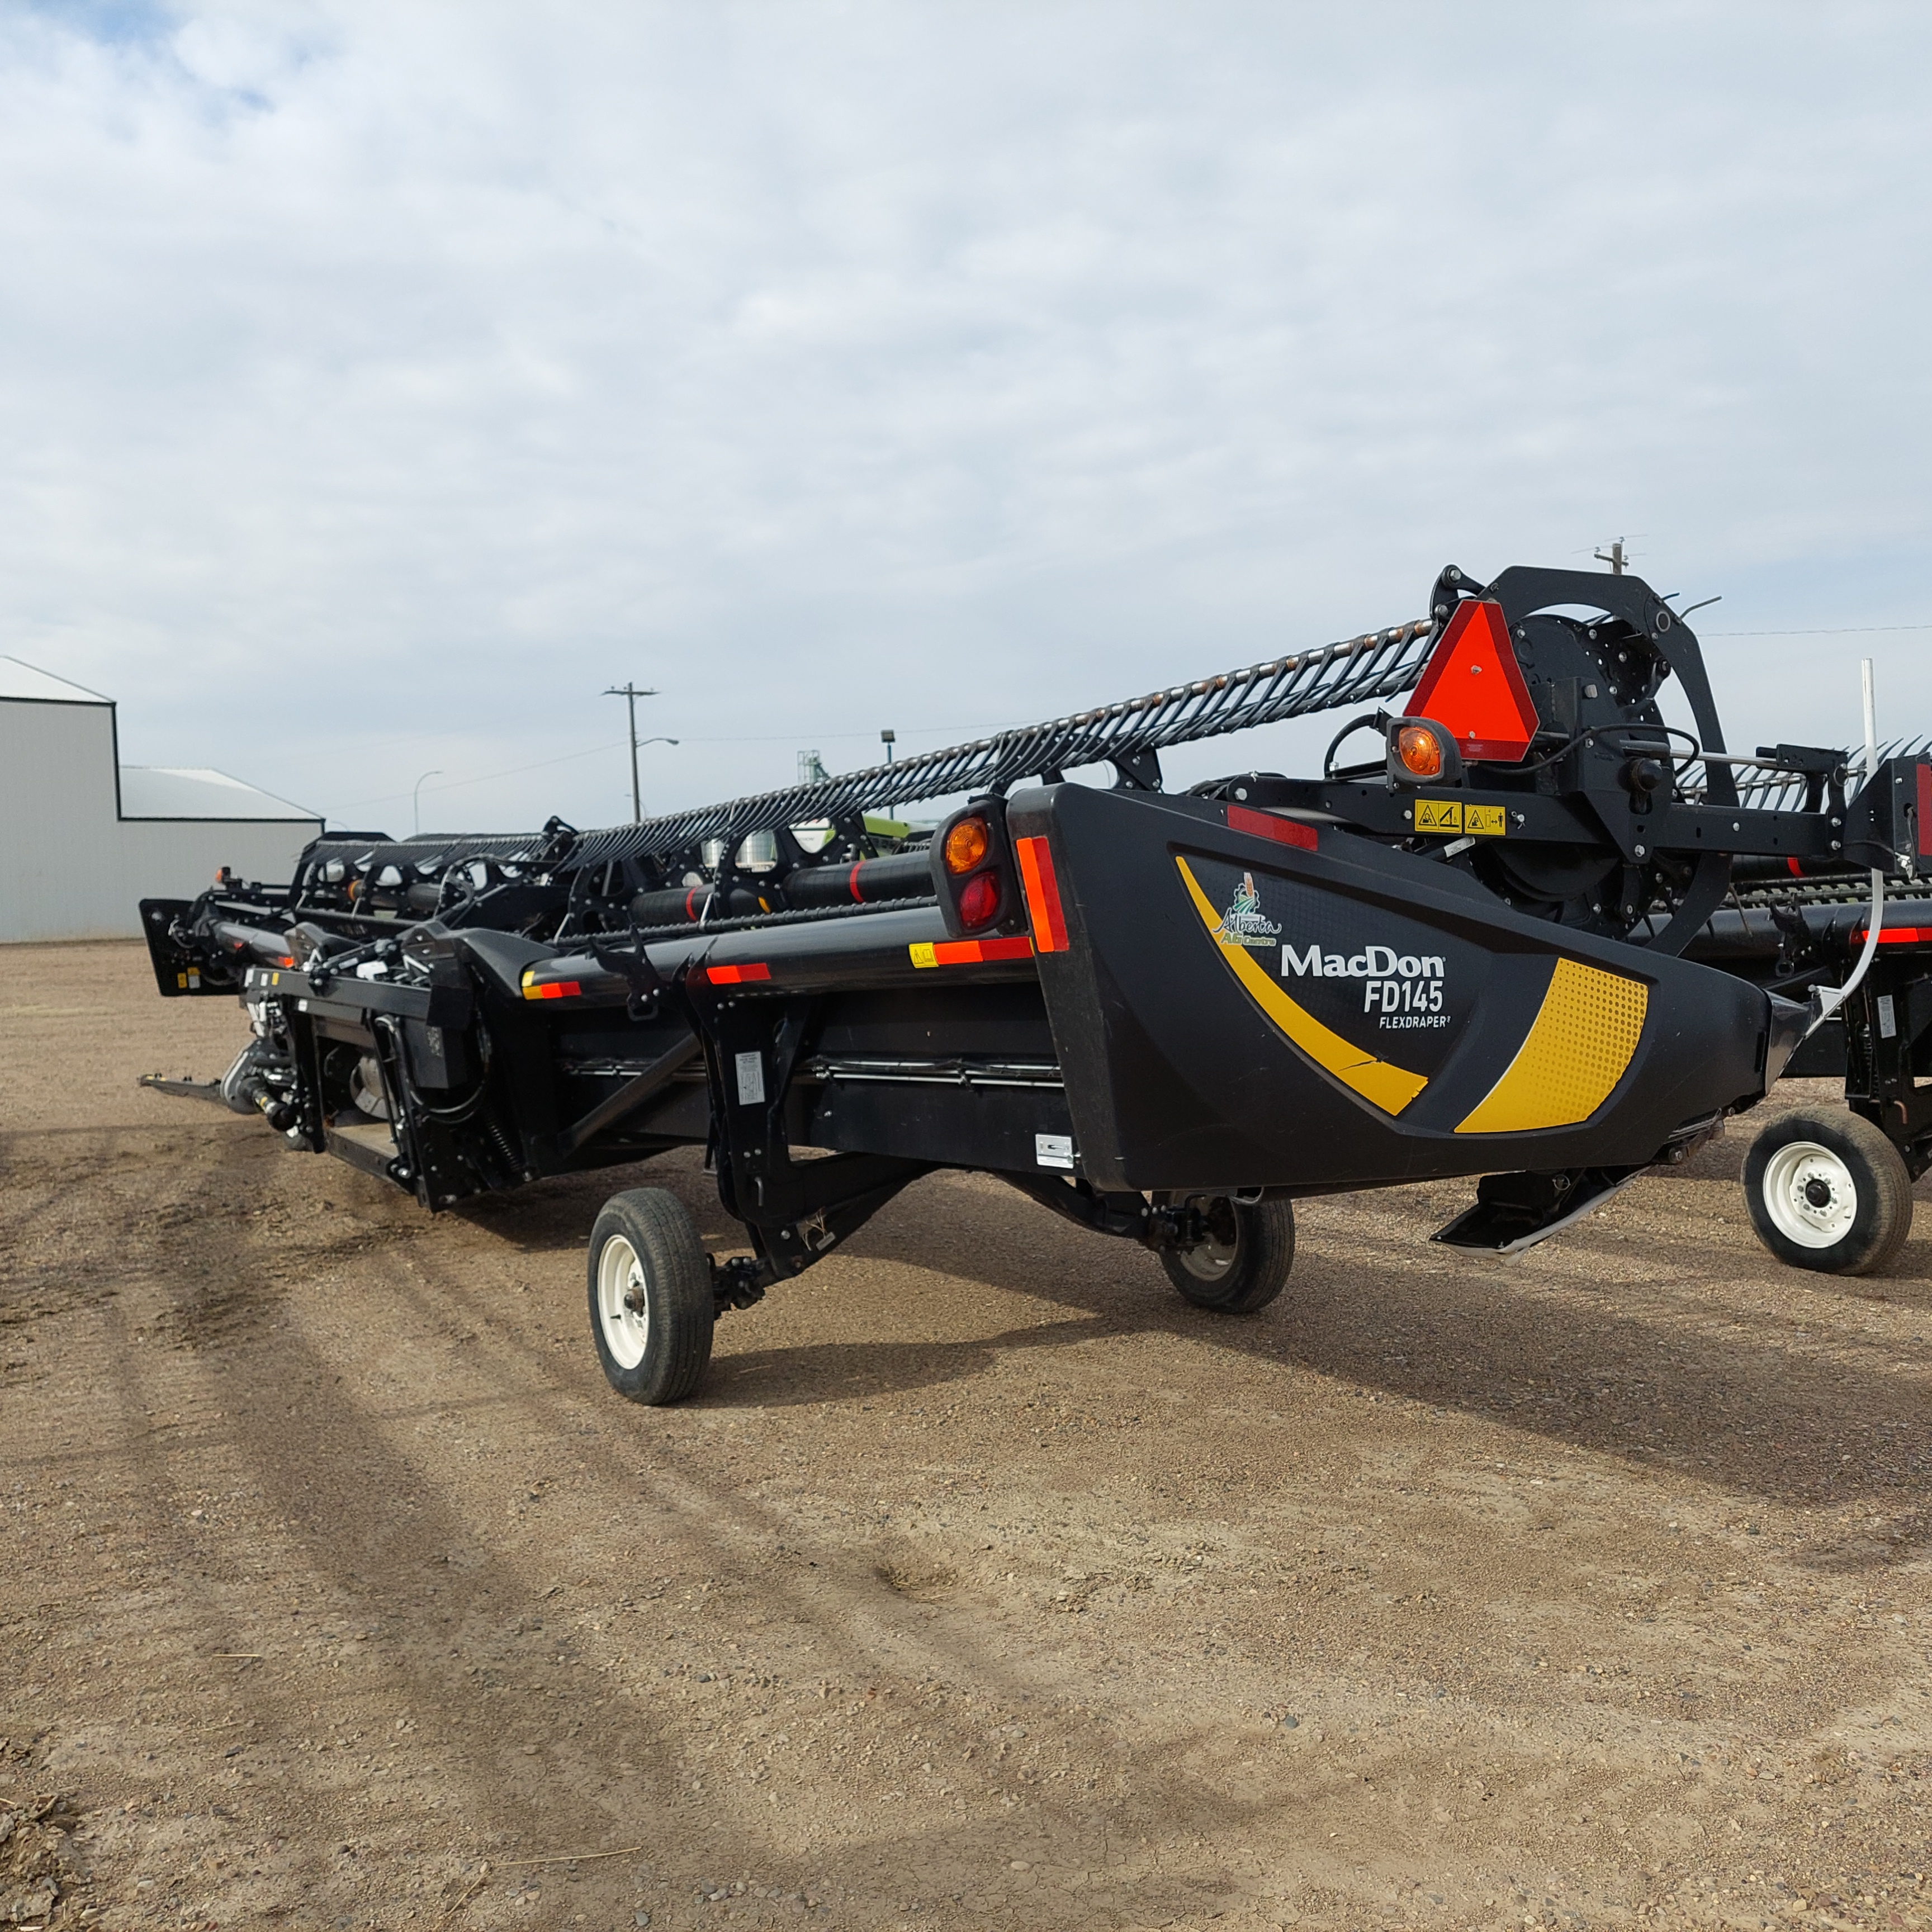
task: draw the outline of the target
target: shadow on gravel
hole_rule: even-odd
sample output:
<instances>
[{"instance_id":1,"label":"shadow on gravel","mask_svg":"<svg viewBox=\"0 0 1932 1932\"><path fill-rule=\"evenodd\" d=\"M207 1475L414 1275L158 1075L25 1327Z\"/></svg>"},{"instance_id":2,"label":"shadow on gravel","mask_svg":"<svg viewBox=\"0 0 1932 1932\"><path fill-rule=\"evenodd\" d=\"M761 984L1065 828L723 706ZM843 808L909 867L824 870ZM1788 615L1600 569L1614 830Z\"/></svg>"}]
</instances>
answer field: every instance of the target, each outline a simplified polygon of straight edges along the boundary
<instances>
[{"instance_id":1,"label":"shadow on gravel","mask_svg":"<svg viewBox=\"0 0 1932 1932\"><path fill-rule=\"evenodd\" d=\"M546 1178L508 1195L475 1196L447 1210L449 1216L527 1254L547 1253L586 1247L597 1214L610 1196L627 1189L669 1185L665 1169L636 1165Z\"/></svg>"},{"instance_id":2,"label":"shadow on gravel","mask_svg":"<svg viewBox=\"0 0 1932 1932\"><path fill-rule=\"evenodd\" d=\"M1805 1508L1852 1500L1916 1507L1932 1473L1932 1417L1923 1395L1923 1362L1838 1361L1801 1346L1803 1338L1781 1322L1771 1339L1754 1339L1715 1306L1700 1333L1682 1288L1643 1285L1643 1312L1624 1311L1615 1245L1604 1243L1590 1280L1565 1275L1560 1308L1538 1292L1534 1261L1506 1264L1438 1258L1418 1268L1408 1240L1378 1236L1348 1258L1305 1246L1282 1299L1253 1318L1212 1317L1180 1304L1150 1259L1118 1244L1114 1252L1025 1201L927 1181L854 1240L853 1251L928 1270L951 1264L976 1281L1080 1311L1092 1320L1046 1323L1037 1334L1045 1349L1090 1341L1111 1332L1156 1330L1410 1400L1460 1411L1646 1467L1661 1467L1750 1496ZM950 1380L945 1344L903 1349L902 1380L873 1379L868 1394ZM1930 1522L1881 1560L1914 1556L1932 1536ZM1907 1249L1907 1280L1932 1263L1932 1244ZM950 1344L964 1360L1018 1338ZM1734 1228L1710 1262L1738 1271ZM1880 1285L1826 1282L1826 1289L1856 1296Z\"/></svg>"},{"instance_id":3,"label":"shadow on gravel","mask_svg":"<svg viewBox=\"0 0 1932 1932\"><path fill-rule=\"evenodd\" d=\"M704 1388L692 1406L709 1409L789 1407L870 1399L957 1382L988 1371L1006 1352L1061 1346L1129 1330L1129 1326L1098 1315L1009 1330L998 1335L954 1343L886 1342L812 1345L801 1348L755 1350L715 1358Z\"/></svg>"},{"instance_id":4,"label":"shadow on gravel","mask_svg":"<svg viewBox=\"0 0 1932 1932\"><path fill-rule=\"evenodd\" d=\"M789 1574L771 1560L786 1520L703 1456L667 1453L659 1433L701 1442L698 1416L616 1409L650 1432L580 1426L603 1389L572 1364L500 1334L438 1376L448 1390L436 1414L481 1402L522 1414L527 1448L510 1468L568 1440L571 1459L620 1514L625 1533L590 1556L572 1548L541 1517L548 1478L505 1479L511 1527L480 1530L418 1466L440 1452L434 1432L406 1454L392 1407L371 1408L292 1325L212 1353L206 1367L229 1388L222 1424L274 1520L338 1595L313 1628L249 1639L272 1655L272 1670L236 1678L228 1699L268 1739L333 1738L374 1751L396 1714L406 1714L463 1803L436 1821L384 1819L322 1758L300 1765L300 1807L328 1822L302 1867L308 1909L368 1908L367 1892L448 1918L462 1895L436 1882L457 1861L646 1840L655 1874L687 1884L692 1871L839 1871L849 1884L865 1862L913 1871L939 1858L975 1874L1006 1870L1016 1822L997 1813L942 1822L855 1824L832 1848L799 1845L795 1820L754 1809L727 1766L702 1758L718 1714L610 1681L612 1657L675 1618L715 1652L722 1699L743 1667L740 1627L734 1606L753 1588L814 1637L814 1660L796 1696L820 1674L848 1684L961 1679L973 1700L956 1714L922 1709L927 1736L951 1754L984 1744L986 1696L1014 1713L1034 1683L997 1631L904 1624L889 1660L877 1648L882 1600L904 1598L912 1612L938 1586L937 1573L836 1566ZM1148 1774L1129 1796L1062 1803L1036 1792L1026 1834L1051 1838L1066 1862L1101 1862L1105 1831L1144 1834L1188 1820L1237 1834L1280 1802L1231 1802L1212 1769L1177 1761ZM183 1526L164 1461L151 1447L135 1461L144 1509L196 1604L198 1626L227 1636L254 1551L207 1555ZM666 1573L717 1593L710 1612L668 1606L618 1637L591 1638L556 1580L610 1564L614 1546L646 1578ZM854 1349L771 1352L807 1400L844 1400L907 1373L912 1351ZM439 1254L433 1238L417 1247L419 1273L384 1286L428 1330L476 1309L459 1259ZM185 1306L211 1264L260 1265L208 1223L184 1223L156 1274L164 1292ZM614 1924L635 1887L618 1858L586 1868L570 1900ZM129 1433L153 1404L142 1353L123 1332L110 1357ZM1100 1324L1082 1318L976 1343L972 1358L924 1352L964 1375L1005 1346L1041 1346ZM1152 1888L1185 1910L1214 1882L1156 1876ZM756 1357L734 1358L725 1386L760 1380ZM375 1640L344 1661L344 1627ZM353 1841L354 1873L320 1848ZM244 1399L267 1385L285 1394L266 1406Z\"/></svg>"},{"instance_id":5,"label":"shadow on gravel","mask_svg":"<svg viewBox=\"0 0 1932 1932\"><path fill-rule=\"evenodd\" d=\"M1932 1309L1932 1294L1900 1294L1899 1288L1906 1285L1932 1284L1932 1240L1910 1240L1885 1275L1842 1278L1837 1284L1840 1289L1862 1298L1921 1303Z\"/></svg>"},{"instance_id":6,"label":"shadow on gravel","mask_svg":"<svg viewBox=\"0 0 1932 1932\"><path fill-rule=\"evenodd\" d=\"M1630 1248L1582 1228L1566 1237L1560 1306L1541 1291L1538 1261L1466 1260L1423 1248L1429 1216L1412 1211L1413 1234L1377 1234L1345 1255L1311 1230L1283 1299L1255 1318L1214 1318L1179 1302L1150 1256L1082 1232L995 1184L940 1174L916 1184L847 1244L850 1256L908 1265L953 1303L980 1283L1076 1312L1072 1318L955 1342L827 1343L720 1354L699 1408L865 1400L971 1378L1006 1350L1051 1351L1118 1334L1159 1331L1413 1401L1456 1409L1646 1467L1660 1466L1750 1496L1807 1508L1845 1501L1915 1504L1932 1472L1932 1431L1918 1363L1834 1360L1814 1344L1864 1353L1856 1337L1799 1332L1784 1319L1757 1336L1696 1297L1696 1271L1737 1279L1775 1267L1733 1222L1673 1251L1694 1279L1625 1292L1619 1278ZM680 1196L715 1247L742 1248L744 1231L724 1216L694 1150L646 1165L560 1179L458 1210L467 1225L532 1255L581 1247L602 1200L624 1186L664 1186ZM1882 1279L1810 1282L1830 1296L1932 1306L1932 1242L1916 1241ZM757 1324L756 1310L730 1316L734 1342ZM1742 1157L1742 1137L1700 1154ZM1897 1551L1910 1555L1932 1537L1930 1524Z\"/></svg>"},{"instance_id":7,"label":"shadow on gravel","mask_svg":"<svg viewBox=\"0 0 1932 1932\"><path fill-rule=\"evenodd\" d=\"M236 1615L242 1578L180 1527L174 1481L139 1420L154 1407L143 1353L122 1330L108 1354L146 1520L200 1629L226 1634L238 1623L270 1656L267 1670L236 1676L224 1695L270 1741L361 1741L373 1754L395 1714L405 1712L464 1801L434 1825L428 1844L398 1834L364 1803L353 1770L339 1757L282 1760L282 1777L304 1788L280 1793L328 1824L302 1862L307 1909L368 1908L359 1888L374 1882L385 1898L441 1909L450 1899L436 1881L458 1858L503 1843L546 1848L619 1836L640 1814L675 1808L680 1746L634 1700L591 1696L572 1701L569 1727L532 1701L531 1687L576 1654L579 1641L568 1622L545 1627L542 1599L514 1562L481 1547L476 1530L388 1441L389 1433L292 1327L212 1354L208 1368L230 1390L223 1424L264 1498L266 1510L341 1595L349 1624L382 1640L353 1653L356 1668L341 1671L340 1612L263 1636ZM158 1284L186 1317L209 1269L246 1268L254 1258L188 1234L157 1271ZM347 1867L323 1848L352 1838L360 1864ZM607 1875L614 1900L632 1889L617 1860ZM266 1405L248 1400L267 1387L281 1397Z\"/></svg>"}]
</instances>

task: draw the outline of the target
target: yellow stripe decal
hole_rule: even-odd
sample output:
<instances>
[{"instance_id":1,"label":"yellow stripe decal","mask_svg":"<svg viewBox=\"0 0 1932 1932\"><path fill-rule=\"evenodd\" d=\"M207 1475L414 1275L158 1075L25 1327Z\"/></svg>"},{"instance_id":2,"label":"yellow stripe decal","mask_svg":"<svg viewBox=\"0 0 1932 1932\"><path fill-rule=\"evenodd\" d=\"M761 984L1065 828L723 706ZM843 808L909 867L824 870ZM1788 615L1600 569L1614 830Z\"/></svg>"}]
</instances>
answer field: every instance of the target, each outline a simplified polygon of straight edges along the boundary
<instances>
[{"instance_id":1,"label":"yellow stripe decal","mask_svg":"<svg viewBox=\"0 0 1932 1932\"><path fill-rule=\"evenodd\" d=\"M1640 982L1559 958L1536 1018L1512 1062L1486 1096L1457 1126L1458 1133L1502 1133L1560 1127L1585 1121L1606 1100L1626 1071L1638 1047L1647 1010L1648 988Z\"/></svg>"},{"instance_id":2,"label":"yellow stripe decal","mask_svg":"<svg viewBox=\"0 0 1932 1932\"><path fill-rule=\"evenodd\" d=\"M1428 1079L1382 1060L1340 1036L1291 999L1245 946L1220 940L1215 941L1234 975L1275 1024L1310 1058L1377 1108L1391 1114L1399 1113L1425 1088ZM1204 893L1184 859L1176 857L1180 874L1210 938L1216 938L1222 918Z\"/></svg>"}]
</instances>

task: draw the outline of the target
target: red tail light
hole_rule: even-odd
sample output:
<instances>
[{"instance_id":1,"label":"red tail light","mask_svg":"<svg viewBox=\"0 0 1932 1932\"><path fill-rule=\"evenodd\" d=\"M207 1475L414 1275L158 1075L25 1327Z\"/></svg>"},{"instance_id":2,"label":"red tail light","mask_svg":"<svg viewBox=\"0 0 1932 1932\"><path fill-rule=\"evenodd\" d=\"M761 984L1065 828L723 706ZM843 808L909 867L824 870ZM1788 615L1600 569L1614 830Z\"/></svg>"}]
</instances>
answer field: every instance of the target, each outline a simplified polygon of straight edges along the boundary
<instances>
[{"instance_id":1,"label":"red tail light","mask_svg":"<svg viewBox=\"0 0 1932 1932\"><path fill-rule=\"evenodd\" d=\"M932 884L948 932L956 940L993 928L1010 931L1024 910L1012 848L1005 826L1004 801L992 796L974 800L941 824L936 831L928 860Z\"/></svg>"},{"instance_id":2,"label":"red tail light","mask_svg":"<svg viewBox=\"0 0 1932 1932\"><path fill-rule=\"evenodd\" d=\"M962 924L970 930L977 930L992 922L999 914L1001 896L998 875L990 872L982 872L968 880L960 892L956 903Z\"/></svg>"}]
</instances>

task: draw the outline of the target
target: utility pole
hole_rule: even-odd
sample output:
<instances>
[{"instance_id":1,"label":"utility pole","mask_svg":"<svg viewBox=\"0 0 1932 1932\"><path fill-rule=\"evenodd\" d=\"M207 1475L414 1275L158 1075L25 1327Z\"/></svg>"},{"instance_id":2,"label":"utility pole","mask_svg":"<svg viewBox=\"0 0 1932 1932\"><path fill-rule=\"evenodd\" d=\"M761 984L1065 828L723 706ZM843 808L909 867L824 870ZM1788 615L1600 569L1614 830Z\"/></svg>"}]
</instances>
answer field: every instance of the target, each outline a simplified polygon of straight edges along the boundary
<instances>
[{"instance_id":1,"label":"utility pole","mask_svg":"<svg viewBox=\"0 0 1932 1932\"><path fill-rule=\"evenodd\" d=\"M1612 574L1620 576L1624 573L1626 561L1625 539L1620 536L1611 543L1607 550L1599 548L1594 553L1596 559L1610 564Z\"/></svg>"},{"instance_id":2,"label":"utility pole","mask_svg":"<svg viewBox=\"0 0 1932 1932\"><path fill-rule=\"evenodd\" d=\"M880 735L881 742L884 748L886 763L890 766L893 763L896 731L890 728L882 729Z\"/></svg>"},{"instance_id":3,"label":"utility pole","mask_svg":"<svg viewBox=\"0 0 1932 1932\"><path fill-rule=\"evenodd\" d=\"M623 687L608 687L604 694L626 696L628 710L631 759L633 782L634 823L641 823L641 803L635 702L639 697L650 698L659 694L655 689L640 689L628 681Z\"/></svg>"}]
</instances>

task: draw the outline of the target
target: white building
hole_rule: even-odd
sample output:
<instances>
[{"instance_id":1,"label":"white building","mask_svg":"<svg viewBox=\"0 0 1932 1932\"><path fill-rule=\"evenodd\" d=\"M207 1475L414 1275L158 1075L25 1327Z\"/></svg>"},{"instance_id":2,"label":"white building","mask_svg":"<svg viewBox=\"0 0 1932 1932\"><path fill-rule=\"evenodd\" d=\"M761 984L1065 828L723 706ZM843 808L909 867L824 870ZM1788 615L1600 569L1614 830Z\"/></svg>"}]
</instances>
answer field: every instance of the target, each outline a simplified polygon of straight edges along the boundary
<instances>
[{"instance_id":1,"label":"white building","mask_svg":"<svg viewBox=\"0 0 1932 1932\"><path fill-rule=\"evenodd\" d=\"M0 942L139 936L138 902L143 898L193 898L212 884L220 866L247 880L286 882L298 853L323 827L320 817L212 770L121 766L114 702L10 658L0 656Z\"/></svg>"}]
</instances>

